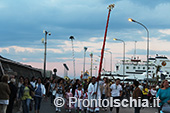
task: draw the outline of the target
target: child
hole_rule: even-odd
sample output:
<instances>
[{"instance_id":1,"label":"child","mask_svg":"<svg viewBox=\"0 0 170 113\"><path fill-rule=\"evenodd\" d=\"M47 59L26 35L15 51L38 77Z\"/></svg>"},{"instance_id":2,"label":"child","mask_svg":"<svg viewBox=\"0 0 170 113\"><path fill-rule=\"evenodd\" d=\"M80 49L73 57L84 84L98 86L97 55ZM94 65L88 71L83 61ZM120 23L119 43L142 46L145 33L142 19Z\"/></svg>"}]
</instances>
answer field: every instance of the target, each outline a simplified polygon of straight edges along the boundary
<instances>
[{"instance_id":1,"label":"child","mask_svg":"<svg viewBox=\"0 0 170 113\"><path fill-rule=\"evenodd\" d=\"M87 88L83 91L85 91L84 94L83 100L84 99L88 99L88 92ZM85 113L86 113L87 109L88 108L83 106L84 110ZM87 106L87 102L85 100L86 104L85 102L85 106Z\"/></svg>"},{"instance_id":2,"label":"child","mask_svg":"<svg viewBox=\"0 0 170 113\"><path fill-rule=\"evenodd\" d=\"M75 108L77 108L78 112L81 113L82 109L82 101L80 101L80 106L78 106L78 99L83 99L83 92L82 87L83 86L79 85L77 90L75 90L75 96L77 99L77 103L75 104Z\"/></svg>"},{"instance_id":3,"label":"child","mask_svg":"<svg viewBox=\"0 0 170 113\"><path fill-rule=\"evenodd\" d=\"M69 106L69 98L72 97L73 97L73 95L70 90L70 86L66 91L66 101L65 105L66 111L69 111L67 112L71 113L71 109L73 108L73 105Z\"/></svg>"}]
</instances>

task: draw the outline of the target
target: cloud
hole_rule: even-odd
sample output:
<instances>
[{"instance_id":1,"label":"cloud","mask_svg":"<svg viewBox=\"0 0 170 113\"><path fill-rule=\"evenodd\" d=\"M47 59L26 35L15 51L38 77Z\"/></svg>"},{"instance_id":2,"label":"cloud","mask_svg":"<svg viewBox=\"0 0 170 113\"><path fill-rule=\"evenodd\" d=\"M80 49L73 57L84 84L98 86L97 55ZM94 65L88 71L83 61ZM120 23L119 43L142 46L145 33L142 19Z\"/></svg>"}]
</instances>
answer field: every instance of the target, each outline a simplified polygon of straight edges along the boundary
<instances>
[{"instance_id":1,"label":"cloud","mask_svg":"<svg viewBox=\"0 0 170 113\"><path fill-rule=\"evenodd\" d=\"M15 49L13 50L17 53L22 52L28 51L26 52L33 53L39 51L41 52L45 50L44 49L32 48L23 47L15 46L10 46L8 47L0 48L0 52L4 51L4 50L8 52L8 54L10 49ZM62 51L58 49L48 48L48 52L49 51L56 53L64 53Z\"/></svg>"},{"instance_id":2,"label":"cloud","mask_svg":"<svg viewBox=\"0 0 170 113\"><path fill-rule=\"evenodd\" d=\"M163 30L159 30L159 32L167 35L170 35L170 29L165 29Z\"/></svg>"},{"instance_id":3,"label":"cloud","mask_svg":"<svg viewBox=\"0 0 170 113\"><path fill-rule=\"evenodd\" d=\"M94 57L98 57L100 54L103 42L102 43L105 30L106 23L108 11L107 6L112 3L115 3L115 7L111 12L106 43L106 49L112 51L113 55L114 63L122 57L123 46L121 42L113 41L113 38L118 38L124 40L126 43L126 49L127 57L131 57L133 53L134 47L134 41L137 41L137 51L141 57L145 59L146 49L146 33L145 29L135 23L131 23L126 20L130 17L146 25L149 30L150 34L150 54L153 55L156 53L163 54L170 51L169 43L170 39L169 38L170 33L169 27L170 25L169 20L170 16L168 11L170 10L170 1L166 0L134 0L119 0L114 2L111 0L104 1L102 0L71 0L72 1L64 0L40 0L16 1L7 0L3 1L0 1L0 11L1 15L0 22L1 26L0 27L1 32L0 51L1 55L18 61L25 62L37 63L36 65L43 63L44 51L44 46L41 42L41 38L45 36L42 31L44 30L51 31L52 35L47 37L47 59L48 63L53 63L51 67L60 64L63 62L69 62L72 69L72 47L71 42L69 38L72 34L75 38L74 43L75 56L77 65L82 68L80 65L82 65L84 53L83 48L88 46L87 54L87 58L89 58L89 54L93 51ZM105 52L105 57L109 58L109 54ZM75 71L79 71L82 69L78 69ZM72 72L69 73L72 75Z\"/></svg>"}]
</instances>

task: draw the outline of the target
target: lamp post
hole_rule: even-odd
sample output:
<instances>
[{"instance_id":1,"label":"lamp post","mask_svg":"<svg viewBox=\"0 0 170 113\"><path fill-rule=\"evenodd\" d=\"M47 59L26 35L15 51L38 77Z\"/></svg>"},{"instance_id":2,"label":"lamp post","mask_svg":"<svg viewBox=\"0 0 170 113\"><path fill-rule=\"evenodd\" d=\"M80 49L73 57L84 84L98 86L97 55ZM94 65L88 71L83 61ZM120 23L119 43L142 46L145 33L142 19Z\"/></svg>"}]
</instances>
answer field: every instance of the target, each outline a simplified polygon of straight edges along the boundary
<instances>
[{"instance_id":1,"label":"lamp post","mask_svg":"<svg viewBox=\"0 0 170 113\"><path fill-rule=\"evenodd\" d=\"M93 68L92 70L93 66L93 53L90 54L91 60L91 70L90 75L92 78L92 72Z\"/></svg>"},{"instance_id":2,"label":"lamp post","mask_svg":"<svg viewBox=\"0 0 170 113\"><path fill-rule=\"evenodd\" d=\"M48 32L44 30L43 29L43 33L45 33L45 41L43 37L42 39L42 44L43 42L45 46L44 57L44 77L46 77L46 58L47 44L47 35L49 35L50 37L51 33L52 32Z\"/></svg>"},{"instance_id":3,"label":"lamp post","mask_svg":"<svg viewBox=\"0 0 170 113\"><path fill-rule=\"evenodd\" d=\"M69 39L71 40L72 44L72 52L73 62L74 74L74 81L75 79L76 74L75 69L75 62L74 51L73 40L75 39L74 36L70 36Z\"/></svg>"},{"instance_id":4,"label":"lamp post","mask_svg":"<svg viewBox=\"0 0 170 113\"><path fill-rule=\"evenodd\" d=\"M146 26L139 22L130 18L128 19L130 22L134 22L144 27L147 32L147 83L148 81L148 66L149 58L148 60L149 56L149 31Z\"/></svg>"},{"instance_id":5,"label":"lamp post","mask_svg":"<svg viewBox=\"0 0 170 113\"><path fill-rule=\"evenodd\" d=\"M87 48L88 47L84 47L84 57L83 70L83 78L85 74L85 60Z\"/></svg>"},{"instance_id":6,"label":"lamp post","mask_svg":"<svg viewBox=\"0 0 170 113\"><path fill-rule=\"evenodd\" d=\"M112 73L112 52L107 50L105 51L109 53L110 53L110 73Z\"/></svg>"},{"instance_id":7,"label":"lamp post","mask_svg":"<svg viewBox=\"0 0 170 113\"><path fill-rule=\"evenodd\" d=\"M124 80L125 70L125 42L123 40L114 38L113 40L120 41L123 43L123 82L124 84Z\"/></svg>"}]
</instances>

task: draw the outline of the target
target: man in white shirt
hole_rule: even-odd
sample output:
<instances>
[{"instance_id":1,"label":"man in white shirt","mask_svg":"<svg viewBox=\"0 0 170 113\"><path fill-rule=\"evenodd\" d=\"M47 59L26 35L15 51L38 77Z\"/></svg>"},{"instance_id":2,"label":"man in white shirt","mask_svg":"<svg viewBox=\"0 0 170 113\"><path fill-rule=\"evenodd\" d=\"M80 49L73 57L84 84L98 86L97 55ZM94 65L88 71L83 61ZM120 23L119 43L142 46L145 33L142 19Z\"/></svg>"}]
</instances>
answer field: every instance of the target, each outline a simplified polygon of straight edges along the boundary
<instances>
[{"instance_id":1,"label":"man in white shirt","mask_svg":"<svg viewBox=\"0 0 170 113\"><path fill-rule=\"evenodd\" d=\"M98 85L101 85L96 82L96 78L94 77L92 77L92 83L89 84L88 89L88 100L95 99L100 100L101 98L100 86ZM89 110L91 113L95 113L93 112L98 113L99 113L99 103L97 100L97 105L96 107L94 102L93 101L91 106L90 104Z\"/></svg>"},{"instance_id":2,"label":"man in white shirt","mask_svg":"<svg viewBox=\"0 0 170 113\"><path fill-rule=\"evenodd\" d=\"M111 95L113 98L113 103L115 99L119 99L120 100L121 95L122 97L122 86L120 84L120 79L118 78L115 83L116 84L112 84L110 87L111 91ZM119 107L116 107L116 113L119 113ZM110 107L110 112L112 112L113 107ZM114 103L113 104L114 106Z\"/></svg>"}]
</instances>

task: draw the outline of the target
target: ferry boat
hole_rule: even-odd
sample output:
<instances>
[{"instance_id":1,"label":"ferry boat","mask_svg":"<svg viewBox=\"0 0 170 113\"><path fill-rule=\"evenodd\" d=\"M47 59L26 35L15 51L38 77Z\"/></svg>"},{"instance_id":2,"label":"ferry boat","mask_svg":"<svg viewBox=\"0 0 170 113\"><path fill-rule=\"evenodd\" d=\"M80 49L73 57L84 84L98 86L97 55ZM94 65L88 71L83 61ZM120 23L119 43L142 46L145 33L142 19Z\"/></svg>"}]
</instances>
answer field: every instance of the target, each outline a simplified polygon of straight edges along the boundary
<instances>
[{"instance_id":1,"label":"ferry boat","mask_svg":"<svg viewBox=\"0 0 170 113\"><path fill-rule=\"evenodd\" d=\"M126 80L135 80L133 79L142 80L140 81L145 80L147 79L147 61L143 61L139 59L139 57L133 57L130 59L125 61L124 65L123 64L123 60L115 64L115 70L111 75L115 77L113 78L119 78L123 79L123 76L125 81ZM168 79L170 82L170 60L165 56L159 56L158 54L153 58L149 58L148 60L148 80L153 81L158 79L160 81L164 79ZM124 67L125 65L124 70L124 76L123 74L123 65Z\"/></svg>"}]
</instances>

